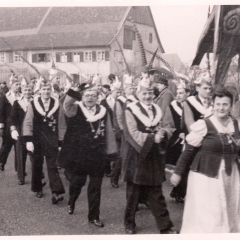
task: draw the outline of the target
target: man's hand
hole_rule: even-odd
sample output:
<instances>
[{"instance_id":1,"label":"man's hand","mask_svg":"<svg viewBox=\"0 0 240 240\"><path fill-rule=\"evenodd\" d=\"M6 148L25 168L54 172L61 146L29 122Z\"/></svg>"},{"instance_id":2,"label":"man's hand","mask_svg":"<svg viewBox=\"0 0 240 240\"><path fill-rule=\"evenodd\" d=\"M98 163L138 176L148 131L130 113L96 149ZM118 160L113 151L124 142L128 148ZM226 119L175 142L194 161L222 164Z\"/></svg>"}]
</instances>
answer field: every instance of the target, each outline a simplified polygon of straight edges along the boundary
<instances>
[{"instance_id":1,"label":"man's hand","mask_svg":"<svg viewBox=\"0 0 240 240\"><path fill-rule=\"evenodd\" d=\"M164 137L162 134L158 133L156 134L155 135L155 143L160 143Z\"/></svg>"},{"instance_id":2,"label":"man's hand","mask_svg":"<svg viewBox=\"0 0 240 240\"><path fill-rule=\"evenodd\" d=\"M172 185L176 187L179 183L181 180L181 176L180 176L176 174L174 172L170 178L170 181Z\"/></svg>"},{"instance_id":3,"label":"man's hand","mask_svg":"<svg viewBox=\"0 0 240 240\"><path fill-rule=\"evenodd\" d=\"M34 146L32 142L27 142L26 145L27 150L31 152L35 151L34 150Z\"/></svg>"},{"instance_id":4,"label":"man's hand","mask_svg":"<svg viewBox=\"0 0 240 240\"><path fill-rule=\"evenodd\" d=\"M184 140L185 140L185 133L180 133L179 135L179 139L180 138Z\"/></svg>"},{"instance_id":5,"label":"man's hand","mask_svg":"<svg viewBox=\"0 0 240 240\"><path fill-rule=\"evenodd\" d=\"M14 129L11 133L11 137L15 140L18 140L19 135L17 131L15 130Z\"/></svg>"}]
</instances>

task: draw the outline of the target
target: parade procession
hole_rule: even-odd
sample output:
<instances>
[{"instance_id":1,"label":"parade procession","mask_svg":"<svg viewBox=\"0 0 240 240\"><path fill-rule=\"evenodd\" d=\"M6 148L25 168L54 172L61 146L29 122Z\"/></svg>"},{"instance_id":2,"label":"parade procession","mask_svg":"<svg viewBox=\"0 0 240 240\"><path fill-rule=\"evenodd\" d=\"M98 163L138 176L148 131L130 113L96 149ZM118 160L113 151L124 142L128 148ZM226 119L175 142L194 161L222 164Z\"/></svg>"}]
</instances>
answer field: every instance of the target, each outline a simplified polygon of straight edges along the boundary
<instances>
[{"instance_id":1,"label":"parade procession","mask_svg":"<svg viewBox=\"0 0 240 240\"><path fill-rule=\"evenodd\" d=\"M197 48L197 52L189 67L179 62L179 68L164 51L150 7L139 6L123 7L48 7L0 8L0 176L1 188L0 199L1 217L0 236L21 235L65 235L129 234L240 233L240 80L240 5L215 5L208 13ZM202 61L206 66L200 67Z\"/></svg>"}]
</instances>

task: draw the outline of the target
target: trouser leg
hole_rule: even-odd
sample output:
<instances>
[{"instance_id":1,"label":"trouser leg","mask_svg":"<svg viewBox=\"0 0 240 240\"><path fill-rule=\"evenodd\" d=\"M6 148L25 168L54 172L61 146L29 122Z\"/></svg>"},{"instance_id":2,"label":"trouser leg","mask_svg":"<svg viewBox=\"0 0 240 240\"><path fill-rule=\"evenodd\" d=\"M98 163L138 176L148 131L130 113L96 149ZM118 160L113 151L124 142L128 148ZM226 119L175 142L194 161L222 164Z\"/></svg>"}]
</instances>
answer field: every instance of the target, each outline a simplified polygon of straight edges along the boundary
<instances>
[{"instance_id":1,"label":"trouser leg","mask_svg":"<svg viewBox=\"0 0 240 240\"><path fill-rule=\"evenodd\" d=\"M70 181L69 192L69 198L68 205L74 206L76 201L78 198L81 192L82 187L85 185L87 176L85 175L75 175L73 174Z\"/></svg>"},{"instance_id":2,"label":"trouser leg","mask_svg":"<svg viewBox=\"0 0 240 240\"><path fill-rule=\"evenodd\" d=\"M127 229L134 229L136 225L135 222L135 214L137 209L139 197L140 187L140 185L135 184L131 182L127 182L127 205L126 205L124 221L125 227Z\"/></svg>"},{"instance_id":3,"label":"trouser leg","mask_svg":"<svg viewBox=\"0 0 240 240\"><path fill-rule=\"evenodd\" d=\"M119 180L120 175L121 173L122 161L120 156L118 156L115 167L113 169L111 179L112 182L117 185Z\"/></svg>"},{"instance_id":4,"label":"trouser leg","mask_svg":"<svg viewBox=\"0 0 240 240\"><path fill-rule=\"evenodd\" d=\"M33 154L32 161L32 180L31 187L33 192L37 192L42 191L42 183L41 181L42 177L42 173L44 157L41 155Z\"/></svg>"},{"instance_id":5,"label":"trouser leg","mask_svg":"<svg viewBox=\"0 0 240 240\"><path fill-rule=\"evenodd\" d=\"M163 230L171 228L173 225L170 219L169 213L167 209L167 205L166 204L165 199L162 192L162 186L160 185L158 186L154 186L148 187L148 199L150 207L151 210L155 218L157 225L157 226L160 231Z\"/></svg>"},{"instance_id":6,"label":"trouser leg","mask_svg":"<svg viewBox=\"0 0 240 240\"><path fill-rule=\"evenodd\" d=\"M0 163L1 165L5 165L7 161L7 159L11 150L11 149L15 142L11 137L9 134L9 136L7 135L3 135L3 136L2 140L3 138L2 145L0 151Z\"/></svg>"},{"instance_id":7,"label":"trouser leg","mask_svg":"<svg viewBox=\"0 0 240 240\"><path fill-rule=\"evenodd\" d=\"M48 176L50 184L50 188L52 192L52 193L61 194L65 193L65 190L59 175L58 170L56 164L57 155L57 151L53 151L53 154L51 155L46 155L46 162L48 174Z\"/></svg>"},{"instance_id":8,"label":"trouser leg","mask_svg":"<svg viewBox=\"0 0 240 240\"><path fill-rule=\"evenodd\" d=\"M24 182L25 180L26 164L27 155L28 151L27 152L26 145L24 144L20 144L19 140L16 145L16 153L18 164L17 170L18 180Z\"/></svg>"},{"instance_id":9,"label":"trouser leg","mask_svg":"<svg viewBox=\"0 0 240 240\"><path fill-rule=\"evenodd\" d=\"M106 155L105 162L105 174L111 174L111 159L112 159L111 155Z\"/></svg>"},{"instance_id":10,"label":"trouser leg","mask_svg":"<svg viewBox=\"0 0 240 240\"><path fill-rule=\"evenodd\" d=\"M88 198L89 212L88 217L89 221L95 220L95 219L99 220L100 210L101 192L102 181L102 177L96 177L90 176L90 179L88 187Z\"/></svg>"}]
</instances>

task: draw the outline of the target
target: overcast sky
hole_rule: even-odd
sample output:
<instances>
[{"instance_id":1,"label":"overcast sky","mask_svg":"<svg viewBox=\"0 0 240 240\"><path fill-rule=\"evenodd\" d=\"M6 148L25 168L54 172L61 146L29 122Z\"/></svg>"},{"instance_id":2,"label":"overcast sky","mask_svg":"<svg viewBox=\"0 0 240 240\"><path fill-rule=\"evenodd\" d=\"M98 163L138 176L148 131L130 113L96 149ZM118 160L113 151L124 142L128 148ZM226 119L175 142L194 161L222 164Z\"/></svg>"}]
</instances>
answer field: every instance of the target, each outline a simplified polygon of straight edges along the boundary
<instances>
[{"instance_id":1,"label":"overcast sky","mask_svg":"<svg viewBox=\"0 0 240 240\"><path fill-rule=\"evenodd\" d=\"M177 53L182 61L190 64L194 57L196 52L199 39L202 32L207 19L208 5L201 6L195 5L186 5L184 6L151 6L152 13L157 27L160 40L166 53Z\"/></svg>"}]
</instances>

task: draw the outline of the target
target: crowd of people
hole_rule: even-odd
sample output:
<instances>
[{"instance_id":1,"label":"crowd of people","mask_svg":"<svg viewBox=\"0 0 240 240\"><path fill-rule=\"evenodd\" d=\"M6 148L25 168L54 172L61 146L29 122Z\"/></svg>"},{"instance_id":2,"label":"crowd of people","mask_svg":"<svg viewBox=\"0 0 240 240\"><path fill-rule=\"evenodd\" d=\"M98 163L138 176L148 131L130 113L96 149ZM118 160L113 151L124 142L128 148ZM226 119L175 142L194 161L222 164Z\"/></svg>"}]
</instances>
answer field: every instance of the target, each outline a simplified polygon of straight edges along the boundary
<instances>
[{"instance_id":1,"label":"crowd of people","mask_svg":"<svg viewBox=\"0 0 240 240\"><path fill-rule=\"evenodd\" d=\"M87 193L88 203L88 222L98 227L105 227L100 218L101 188L104 175L110 178L112 188L119 188L120 175L126 184L126 206L124 216L124 223L126 234L136 234L135 216L138 209L138 205L142 203L149 207L156 221L157 228L161 234L177 234L179 231L174 230L162 189L166 171L172 173L170 180L173 186L170 196L180 204L184 203L183 221L180 233L221 233L240 232L240 177L239 173L240 167L238 152L240 144L239 121L232 116L234 101L233 93L221 85L213 89L210 77L202 77L196 82L195 93L190 92L186 84L178 83L173 93L168 86L169 80L163 77L159 69L155 68L144 72L136 79L125 73L120 79L114 74L108 75L108 83L103 85L100 76L96 75L93 79L81 84L68 85L68 89L61 89L58 76L54 76L49 80L40 77L29 80L11 74L8 91L6 82L1 82L0 111L0 134L2 138L2 145L0 151L0 170L4 172L9 154L13 145L15 150L15 167L19 185L25 185L26 161L28 155L32 166L31 190L36 193L37 198L43 198L44 177L43 164L45 158L52 197L52 203L56 204L64 198L65 190L58 172L59 168L63 168L65 176L69 182L69 194L67 210L69 214L73 214L76 206L76 202L89 176Z\"/></svg>"}]
</instances>

